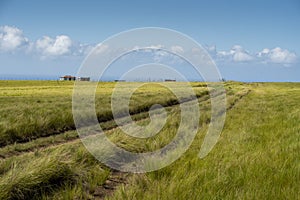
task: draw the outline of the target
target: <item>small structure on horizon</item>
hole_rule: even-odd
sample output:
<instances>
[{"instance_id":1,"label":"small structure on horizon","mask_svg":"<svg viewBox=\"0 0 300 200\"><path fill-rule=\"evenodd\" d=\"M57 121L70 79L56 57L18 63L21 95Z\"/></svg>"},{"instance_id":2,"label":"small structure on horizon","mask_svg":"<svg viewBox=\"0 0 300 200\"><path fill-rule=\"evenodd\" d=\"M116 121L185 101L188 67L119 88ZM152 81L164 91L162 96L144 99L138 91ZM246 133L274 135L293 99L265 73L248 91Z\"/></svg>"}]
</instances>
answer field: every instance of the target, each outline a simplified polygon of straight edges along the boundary
<instances>
[{"instance_id":1,"label":"small structure on horizon","mask_svg":"<svg viewBox=\"0 0 300 200\"><path fill-rule=\"evenodd\" d=\"M75 81L76 79L76 77L74 76L68 75L67 75L60 77L60 79L58 80L63 81Z\"/></svg>"},{"instance_id":2,"label":"small structure on horizon","mask_svg":"<svg viewBox=\"0 0 300 200\"><path fill-rule=\"evenodd\" d=\"M165 79L165 82L176 82L176 80L174 79Z\"/></svg>"},{"instance_id":3,"label":"small structure on horizon","mask_svg":"<svg viewBox=\"0 0 300 200\"><path fill-rule=\"evenodd\" d=\"M90 77L78 77L77 80L80 81L90 81Z\"/></svg>"},{"instance_id":4,"label":"small structure on horizon","mask_svg":"<svg viewBox=\"0 0 300 200\"><path fill-rule=\"evenodd\" d=\"M116 79L116 80L113 81L117 82L127 82L125 80L121 80Z\"/></svg>"}]
</instances>

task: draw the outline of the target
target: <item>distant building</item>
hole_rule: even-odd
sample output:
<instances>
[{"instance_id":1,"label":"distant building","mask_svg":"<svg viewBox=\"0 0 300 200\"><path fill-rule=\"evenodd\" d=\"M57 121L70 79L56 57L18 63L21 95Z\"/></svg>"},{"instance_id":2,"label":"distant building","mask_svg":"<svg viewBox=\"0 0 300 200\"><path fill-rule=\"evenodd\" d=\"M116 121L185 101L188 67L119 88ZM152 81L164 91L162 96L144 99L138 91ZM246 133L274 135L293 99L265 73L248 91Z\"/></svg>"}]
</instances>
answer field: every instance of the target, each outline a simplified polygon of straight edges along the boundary
<instances>
[{"instance_id":1,"label":"distant building","mask_svg":"<svg viewBox=\"0 0 300 200\"><path fill-rule=\"evenodd\" d=\"M165 82L176 82L176 80L174 79L165 79Z\"/></svg>"},{"instance_id":2,"label":"distant building","mask_svg":"<svg viewBox=\"0 0 300 200\"><path fill-rule=\"evenodd\" d=\"M75 81L76 79L76 77L74 76L68 75L67 75L60 77L60 79L58 80L65 81Z\"/></svg>"},{"instance_id":3,"label":"distant building","mask_svg":"<svg viewBox=\"0 0 300 200\"><path fill-rule=\"evenodd\" d=\"M77 80L80 81L90 81L90 77L78 77Z\"/></svg>"},{"instance_id":4,"label":"distant building","mask_svg":"<svg viewBox=\"0 0 300 200\"><path fill-rule=\"evenodd\" d=\"M124 80L115 80L115 82L127 82Z\"/></svg>"}]
</instances>

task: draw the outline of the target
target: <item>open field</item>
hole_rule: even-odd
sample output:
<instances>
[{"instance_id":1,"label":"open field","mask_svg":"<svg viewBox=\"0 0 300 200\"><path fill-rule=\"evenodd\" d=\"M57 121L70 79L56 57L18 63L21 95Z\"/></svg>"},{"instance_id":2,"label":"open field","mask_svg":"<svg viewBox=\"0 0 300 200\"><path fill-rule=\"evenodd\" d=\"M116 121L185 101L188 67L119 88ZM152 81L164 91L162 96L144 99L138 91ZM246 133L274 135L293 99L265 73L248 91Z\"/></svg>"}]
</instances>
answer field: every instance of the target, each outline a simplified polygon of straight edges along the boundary
<instances>
[{"instance_id":1,"label":"open field","mask_svg":"<svg viewBox=\"0 0 300 200\"><path fill-rule=\"evenodd\" d=\"M23 142L40 137L58 134L65 131L75 129L72 113L72 103L73 82L43 81L0 81L0 102L2 106L0 110L0 146L4 146L16 142ZM176 97L167 89L156 84L151 84L140 88L133 96L130 103L130 112L133 114L148 110L154 103L159 103L165 106L176 104ZM111 100L110 96L114 87L115 83L101 83L96 92L96 107L98 119L101 122L113 119L110 107ZM196 95L202 96L208 93L204 87L195 87ZM131 85L135 83L126 83L124 85Z\"/></svg>"},{"instance_id":2,"label":"open field","mask_svg":"<svg viewBox=\"0 0 300 200\"><path fill-rule=\"evenodd\" d=\"M210 121L210 102L207 90L204 83L191 83L197 95L201 114L199 131L187 152L178 160L169 166L160 170L144 174L130 174L115 172L97 161L83 146L75 131L71 108L73 82L42 81L0 81L0 145L0 199L101 199L105 197L109 199L299 199L300 169L300 83L251 83L225 82L227 97L227 113L226 122L219 141L210 154L203 159L199 159L198 154ZM143 126L149 123L148 110L154 102L167 106L168 118L167 123L157 136L144 140L135 139L124 134L114 123L110 108L110 95L115 83L103 83L98 86L96 97L97 116L107 135L117 145L134 152L152 151L166 145L173 137L178 127L180 112L178 101L170 91L154 83L146 84L135 93L130 102L130 111L136 121ZM181 83L169 83L176 84L179 88Z\"/></svg>"}]
</instances>

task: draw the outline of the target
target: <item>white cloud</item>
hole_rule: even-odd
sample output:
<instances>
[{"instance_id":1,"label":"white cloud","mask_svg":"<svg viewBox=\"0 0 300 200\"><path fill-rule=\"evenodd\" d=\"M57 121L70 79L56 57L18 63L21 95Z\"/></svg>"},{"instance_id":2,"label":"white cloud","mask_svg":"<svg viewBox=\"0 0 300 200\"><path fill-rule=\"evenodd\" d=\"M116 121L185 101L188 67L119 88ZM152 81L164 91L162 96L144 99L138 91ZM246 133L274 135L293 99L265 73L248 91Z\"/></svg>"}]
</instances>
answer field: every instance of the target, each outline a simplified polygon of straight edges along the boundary
<instances>
[{"instance_id":1,"label":"white cloud","mask_svg":"<svg viewBox=\"0 0 300 200\"><path fill-rule=\"evenodd\" d=\"M281 49L280 47L277 47L273 49L265 48L261 51L256 53L251 53L243 48L242 46L238 45L234 45L230 50L226 51L217 51L215 47L213 46L205 46L205 48L212 57L218 62L249 62L253 63L257 62L264 63L268 63L285 64L283 65L287 66L290 64L296 63L298 61L298 57L295 53L285 49Z\"/></svg>"},{"instance_id":2,"label":"white cloud","mask_svg":"<svg viewBox=\"0 0 300 200\"><path fill-rule=\"evenodd\" d=\"M250 61L254 59L251 55L245 52L235 52L233 55L233 60L236 62L243 62Z\"/></svg>"},{"instance_id":3,"label":"white cloud","mask_svg":"<svg viewBox=\"0 0 300 200\"><path fill-rule=\"evenodd\" d=\"M235 45L231 48L230 52L230 56L231 55L234 62L247 62L253 60L254 58L250 53L241 46L239 45Z\"/></svg>"},{"instance_id":4,"label":"white cloud","mask_svg":"<svg viewBox=\"0 0 300 200\"><path fill-rule=\"evenodd\" d=\"M217 50L216 49L216 45L212 45L208 46L210 45L205 45L204 47L208 52L212 54L216 54Z\"/></svg>"},{"instance_id":5,"label":"white cloud","mask_svg":"<svg viewBox=\"0 0 300 200\"><path fill-rule=\"evenodd\" d=\"M108 45L100 43L101 44L99 44L94 48L87 48L88 51L92 51L92 55L97 56L101 55L102 56L107 56L120 55L118 54L122 52L113 52L113 49L108 46Z\"/></svg>"},{"instance_id":6,"label":"white cloud","mask_svg":"<svg viewBox=\"0 0 300 200\"><path fill-rule=\"evenodd\" d=\"M24 47L29 44L29 42L27 38L23 35L23 31L15 27L7 26L0 26L0 51L7 52L12 52L23 47Z\"/></svg>"},{"instance_id":7,"label":"white cloud","mask_svg":"<svg viewBox=\"0 0 300 200\"><path fill-rule=\"evenodd\" d=\"M283 64L291 64L296 62L297 60L297 56L296 54L285 49L281 49L280 47L275 47L277 48L271 49L271 50L266 48L257 54L260 59L264 62L267 62Z\"/></svg>"},{"instance_id":8,"label":"white cloud","mask_svg":"<svg viewBox=\"0 0 300 200\"><path fill-rule=\"evenodd\" d=\"M163 45L159 44L155 45L145 46L144 47L140 46L134 46L133 49L128 49L128 51L133 50L138 51L149 52L147 53L152 52L153 52L157 50L163 49L164 47Z\"/></svg>"},{"instance_id":9,"label":"white cloud","mask_svg":"<svg viewBox=\"0 0 300 200\"><path fill-rule=\"evenodd\" d=\"M213 57L218 61L233 62L246 62L253 61L255 58L246 50L241 46L239 45L235 45L228 51L218 51L217 52L216 47L208 49L208 51L211 55Z\"/></svg>"},{"instance_id":10,"label":"white cloud","mask_svg":"<svg viewBox=\"0 0 300 200\"><path fill-rule=\"evenodd\" d=\"M30 41L24 35L22 30L16 27L8 26L0 26L0 53L14 52L18 50L21 52L28 54L36 55L44 59L51 57L52 58L56 58L67 55L74 56L83 56L88 54L93 47L93 45L79 43L72 40L69 36L63 35L59 35L54 38L48 37L50 36L45 36L35 41Z\"/></svg>"},{"instance_id":11,"label":"white cloud","mask_svg":"<svg viewBox=\"0 0 300 200\"><path fill-rule=\"evenodd\" d=\"M180 54L184 53L184 51L182 47L177 45L173 46L171 46L171 51L174 53Z\"/></svg>"},{"instance_id":12,"label":"white cloud","mask_svg":"<svg viewBox=\"0 0 300 200\"><path fill-rule=\"evenodd\" d=\"M132 58L133 59L138 59L143 57L143 55L146 59L146 57L151 58L153 62L157 63L170 64L182 63L184 61L178 56L174 54L182 54L184 53L184 49L180 46L179 45L175 45L168 47L166 47L160 44L155 44L147 46L144 47L136 46L132 49L140 52L144 52L146 54L139 54L137 58L135 54ZM122 58L127 59L128 59L128 55L125 57Z\"/></svg>"},{"instance_id":13,"label":"white cloud","mask_svg":"<svg viewBox=\"0 0 300 200\"><path fill-rule=\"evenodd\" d=\"M257 57L262 57L268 54L270 51L268 48L264 48L260 53L259 51L257 55L259 56Z\"/></svg>"},{"instance_id":14,"label":"white cloud","mask_svg":"<svg viewBox=\"0 0 300 200\"><path fill-rule=\"evenodd\" d=\"M226 56L232 55L230 54L232 53L225 51L220 51L216 52L219 57Z\"/></svg>"},{"instance_id":15,"label":"white cloud","mask_svg":"<svg viewBox=\"0 0 300 200\"><path fill-rule=\"evenodd\" d=\"M83 56L88 54L94 47L93 45L79 43L72 40L69 36L63 35L59 35L54 38L48 37L50 36L45 36L40 39L37 40L34 45L34 50L36 54L40 55L42 59L53 58L57 58L63 56Z\"/></svg>"},{"instance_id":16,"label":"white cloud","mask_svg":"<svg viewBox=\"0 0 300 200\"><path fill-rule=\"evenodd\" d=\"M170 47L166 47L160 44L154 44L156 45L151 45L143 47L137 46L136 46L132 49L140 52L144 52L147 53L143 56L147 57L151 57L154 63L162 63L166 64L167 62L168 64L183 63L182 58L178 57L180 56L174 55L177 54L181 54L185 52L184 51L182 47L177 45L174 45ZM124 60L128 58L128 56L127 54L126 58L124 56ZM132 57L132 59L139 59L136 57ZM141 53L139 56L142 57ZM173 53L171 52L176 53L174 54L172 54ZM167 51L172 51L170 52ZM166 48L166 52L165 50Z\"/></svg>"},{"instance_id":17,"label":"white cloud","mask_svg":"<svg viewBox=\"0 0 300 200\"><path fill-rule=\"evenodd\" d=\"M164 48L164 46L160 44L156 44L158 45L150 45L149 48L156 49L160 49Z\"/></svg>"},{"instance_id":18,"label":"white cloud","mask_svg":"<svg viewBox=\"0 0 300 200\"><path fill-rule=\"evenodd\" d=\"M160 50L157 50L153 51L153 58L154 62L160 63L167 59L173 58L173 55L165 51Z\"/></svg>"},{"instance_id":19,"label":"white cloud","mask_svg":"<svg viewBox=\"0 0 300 200\"><path fill-rule=\"evenodd\" d=\"M76 54L75 52L75 55L88 55L88 53L95 47L92 45L86 44L82 44L81 43L77 44L78 48L77 46L78 49Z\"/></svg>"},{"instance_id":20,"label":"white cloud","mask_svg":"<svg viewBox=\"0 0 300 200\"><path fill-rule=\"evenodd\" d=\"M72 41L68 36L64 35L59 35L54 39L47 36L44 36L43 38L36 41L36 49L41 52L43 56L59 56L69 54L71 53L72 43Z\"/></svg>"},{"instance_id":21,"label":"white cloud","mask_svg":"<svg viewBox=\"0 0 300 200\"><path fill-rule=\"evenodd\" d=\"M230 51L232 54L236 52L238 52L245 51L242 46L238 45L234 45L234 47L233 45Z\"/></svg>"}]
</instances>

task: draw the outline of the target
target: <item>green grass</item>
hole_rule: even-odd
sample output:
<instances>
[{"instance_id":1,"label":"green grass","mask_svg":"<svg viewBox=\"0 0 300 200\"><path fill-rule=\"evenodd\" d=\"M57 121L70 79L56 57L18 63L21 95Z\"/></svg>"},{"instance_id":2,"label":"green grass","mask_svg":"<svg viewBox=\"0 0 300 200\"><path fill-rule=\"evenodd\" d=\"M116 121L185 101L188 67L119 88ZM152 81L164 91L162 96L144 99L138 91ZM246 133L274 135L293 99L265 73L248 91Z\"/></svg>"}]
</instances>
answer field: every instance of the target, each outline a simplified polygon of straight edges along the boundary
<instances>
[{"instance_id":1,"label":"green grass","mask_svg":"<svg viewBox=\"0 0 300 200\"><path fill-rule=\"evenodd\" d=\"M170 165L158 171L142 174L132 174L125 185L120 185L108 199L299 199L300 169L300 83L259 83L247 84L235 82L226 82L225 86L227 94L227 115L225 125L218 142L212 151L204 159L199 159L198 154L209 124L210 114L210 101L204 93L206 88L204 83L191 83L199 96L201 116L199 123L201 128L189 149L182 157ZM111 170L96 160L84 147L78 139L75 131L70 131L42 138L38 130L51 130L47 123L42 128L35 125L34 131L23 137L31 139L33 135L38 138L27 142L10 144L0 148L0 155L5 158L0 160L0 199L93 199L95 190L103 185ZM14 123L9 120L19 108L23 112L26 106L31 109L37 105L33 103L37 98L44 105L31 112L36 115L29 115L35 123L44 117L48 120L57 118L44 111L48 109L53 113L70 112L72 83L66 82L49 82L38 81L26 82L0 82L0 98L4 103L0 110L1 116L5 115L5 108L12 112L0 119L7 131L11 125L20 136L25 132L19 132L30 117L24 114ZM175 105L167 109L169 117L161 132L154 137L145 140L129 137L117 128L113 120L102 123L107 129L106 134L113 142L125 149L136 152L144 152L156 150L167 144L173 138L179 124L180 112L179 106ZM143 86L135 95L131 103L131 109L133 113L143 112L133 116L139 125L146 125L150 122L146 111L152 103L161 103L167 105L174 98L162 88L154 84ZM108 97L115 83L105 83L96 91L99 98L98 107L107 105ZM18 104L9 107L10 102L5 102L6 97ZM65 105L60 107L59 99L66 99ZM47 101L53 97L53 106ZM64 123L55 130L65 127ZM27 97L32 103L26 104Z\"/></svg>"},{"instance_id":2,"label":"green grass","mask_svg":"<svg viewBox=\"0 0 300 200\"><path fill-rule=\"evenodd\" d=\"M0 119L0 146L4 146L16 142L26 142L30 140L51 135L58 134L65 131L75 129L72 113L72 95L74 82L44 81L0 81ZM140 87L131 98L130 107L131 114L136 114L148 110L155 103L159 103L163 105L171 105L177 102L176 97L166 88L154 83ZM98 120L102 122L114 119L110 107L110 96L116 83L104 83L99 83L96 93L96 108ZM208 94L205 87L194 87L196 95L200 96ZM123 83L122 88L130 87L136 83ZM181 84L177 83L179 89Z\"/></svg>"},{"instance_id":3,"label":"green grass","mask_svg":"<svg viewBox=\"0 0 300 200\"><path fill-rule=\"evenodd\" d=\"M0 181L0 199L39 199L43 196L52 195L62 190L61 194L68 191L70 197L75 194L79 198L87 198L92 191L99 185L103 184L109 174L109 170L107 168L103 167L89 154L81 144L77 142L71 145L64 145L46 149L42 151L37 151L21 155L17 157L13 157L1 162L1 166L0 171L2 174Z\"/></svg>"},{"instance_id":4,"label":"green grass","mask_svg":"<svg viewBox=\"0 0 300 200\"><path fill-rule=\"evenodd\" d=\"M119 188L110 199L233 199L299 199L300 193L299 187L300 179L300 159L299 155L300 149L300 84L284 83L278 84L264 83L266 84L251 84L252 92L227 113L226 123L220 139L213 151L202 160L197 157L205 130L202 130L187 153L177 161L164 169L141 176L134 176L129 185Z\"/></svg>"}]
</instances>

